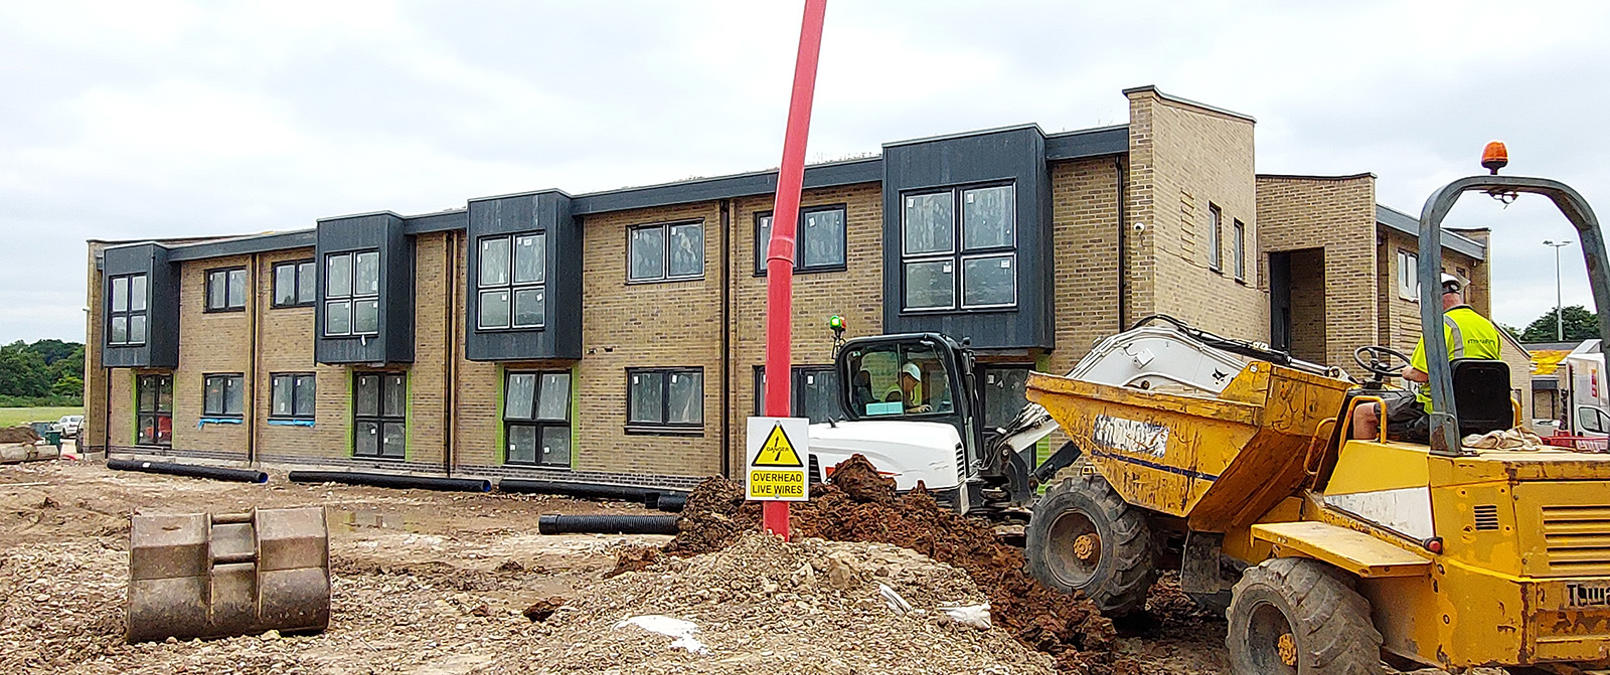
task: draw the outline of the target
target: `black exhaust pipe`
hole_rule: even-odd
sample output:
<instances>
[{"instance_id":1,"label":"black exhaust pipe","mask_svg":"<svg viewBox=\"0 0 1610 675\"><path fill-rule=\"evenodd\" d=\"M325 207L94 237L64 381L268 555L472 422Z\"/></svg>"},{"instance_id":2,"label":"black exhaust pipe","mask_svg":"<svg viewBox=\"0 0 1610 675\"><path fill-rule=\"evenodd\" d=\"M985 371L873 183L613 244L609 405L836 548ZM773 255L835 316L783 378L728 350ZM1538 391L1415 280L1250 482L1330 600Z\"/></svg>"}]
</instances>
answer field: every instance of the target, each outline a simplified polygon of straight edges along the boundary
<instances>
[{"instance_id":1,"label":"black exhaust pipe","mask_svg":"<svg viewBox=\"0 0 1610 675\"><path fill-rule=\"evenodd\" d=\"M210 466L111 458L106 461L106 465L110 470L133 471L219 480L262 484L268 482L268 474L262 471L216 467Z\"/></svg>"},{"instance_id":2,"label":"black exhaust pipe","mask_svg":"<svg viewBox=\"0 0 1610 675\"><path fill-rule=\"evenodd\" d=\"M568 515L548 514L539 517L539 533L544 534L585 533L616 534L676 534L678 517L670 515Z\"/></svg>"},{"instance_id":3,"label":"black exhaust pipe","mask_svg":"<svg viewBox=\"0 0 1610 675\"><path fill-rule=\"evenodd\" d=\"M447 478L336 471L293 471L288 474L289 481L299 483L322 483L329 482L399 489L425 489L441 491L470 492L490 492L492 488L492 481L481 479Z\"/></svg>"},{"instance_id":4,"label":"black exhaust pipe","mask_svg":"<svg viewBox=\"0 0 1610 675\"><path fill-rule=\"evenodd\" d=\"M634 486L505 478L498 482L498 492L559 495L584 499L611 499L642 502L646 507L654 508L661 497L672 495L678 495L685 499L687 493L678 491Z\"/></svg>"}]
</instances>

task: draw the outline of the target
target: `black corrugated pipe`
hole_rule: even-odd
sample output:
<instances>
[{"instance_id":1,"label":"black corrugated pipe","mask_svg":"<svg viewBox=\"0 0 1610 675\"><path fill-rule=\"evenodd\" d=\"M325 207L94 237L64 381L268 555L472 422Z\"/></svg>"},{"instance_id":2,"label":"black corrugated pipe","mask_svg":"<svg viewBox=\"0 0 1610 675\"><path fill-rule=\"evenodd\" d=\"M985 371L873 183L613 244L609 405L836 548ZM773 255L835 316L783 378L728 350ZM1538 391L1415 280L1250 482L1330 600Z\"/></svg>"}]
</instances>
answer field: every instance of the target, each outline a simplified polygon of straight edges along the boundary
<instances>
[{"instance_id":1,"label":"black corrugated pipe","mask_svg":"<svg viewBox=\"0 0 1610 675\"><path fill-rule=\"evenodd\" d=\"M678 491L634 486L571 482L505 478L498 482L498 491L502 492L559 495L587 499L615 499L642 502L645 506L654 507L659 496L675 494L685 497L686 493Z\"/></svg>"},{"instance_id":2,"label":"black corrugated pipe","mask_svg":"<svg viewBox=\"0 0 1610 675\"><path fill-rule=\"evenodd\" d=\"M544 534L585 533L620 534L676 534L678 516L668 515L570 515L548 514L539 517L539 533Z\"/></svg>"},{"instance_id":3,"label":"black corrugated pipe","mask_svg":"<svg viewBox=\"0 0 1610 675\"><path fill-rule=\"evenodd\" d=\"M492 488L491 480L475 479L428 477L368 473L331 471L293 471L288 474L289 481L300 483L319 483L330 482L346 484L402 489L425 489L441 491L474 492L490 492Z\"/></svg>"},{"instance_id":4,"label":"black corrugated pipe","mask_svg":"<svg viewBox=\"0 0 1610 675\"><path fill-rule=\"evenodd\" d=\"M684 510L688 499L688 495L684 493L667 493L659 495L655 506L659 511L674 512L679 512Z\"/></svg>"},{"instance_id":5,"label":"black corrugated pipe","mask_svg":"<svg viewBox=\"0 0 1610 675\"><path fill-rule=\"evenodd\" d=\"M106 465L109 469L153 473L230 481L256 483L260 484L268 482L268 475L264 471L223 468L218 467L124 459L108 459Z\"/></svg>"}]
</instances>

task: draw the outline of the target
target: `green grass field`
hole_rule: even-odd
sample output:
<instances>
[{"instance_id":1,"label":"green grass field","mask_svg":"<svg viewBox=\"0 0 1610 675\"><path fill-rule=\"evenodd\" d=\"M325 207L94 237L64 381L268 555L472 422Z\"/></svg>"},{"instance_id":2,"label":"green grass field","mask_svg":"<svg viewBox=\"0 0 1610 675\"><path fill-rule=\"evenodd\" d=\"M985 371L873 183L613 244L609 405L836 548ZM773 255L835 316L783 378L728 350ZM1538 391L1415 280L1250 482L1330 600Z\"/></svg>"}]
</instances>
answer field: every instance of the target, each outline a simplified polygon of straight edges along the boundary
<instances>
[{"instance_id":1,"label":"green grass field","mask_svg":"<svg viewBox=\"0 0 1610 675\"><path fill-rule=\"evenodd\" d=\"M10 427L36 421L55 421L66 415L83 414L83 407L26 407L24 408L0 408L0 428Z\"/></svg>"}]
</instances>

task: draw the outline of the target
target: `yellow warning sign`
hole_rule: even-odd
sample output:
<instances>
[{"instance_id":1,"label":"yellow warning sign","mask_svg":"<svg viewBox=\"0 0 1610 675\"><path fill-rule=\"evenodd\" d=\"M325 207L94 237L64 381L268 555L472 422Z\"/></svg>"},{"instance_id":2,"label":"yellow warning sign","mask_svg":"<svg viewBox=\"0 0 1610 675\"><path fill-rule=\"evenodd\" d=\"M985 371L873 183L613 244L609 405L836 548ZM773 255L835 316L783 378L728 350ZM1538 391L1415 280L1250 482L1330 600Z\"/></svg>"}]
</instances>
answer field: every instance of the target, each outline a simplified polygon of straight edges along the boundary
<instances>
[{"instance_id":1,"label":"yellow warning sign","mask_svg":"<svg viewBox=\"0 0 1610 675\"><path fill-rule=\"evenodd\" d=\"M800 418L750 417L748 421L746 444L746 495L749 500L765 500L802 501L808 499L809 473L806 460L809 456L808 419Z\"/></svg>"},{"instance_id":2,"label":"yellow warning sign","mask_svg":"<svg viewBox=\"0 0 1610 675\"><path fill-rule=\"evenodd\" d=\"M804 466L783 428L780 422L773 426L771 431L762 445L759 453L751 464L754 466L793 467L799 468Z\"/></svg>"}]
</instances>

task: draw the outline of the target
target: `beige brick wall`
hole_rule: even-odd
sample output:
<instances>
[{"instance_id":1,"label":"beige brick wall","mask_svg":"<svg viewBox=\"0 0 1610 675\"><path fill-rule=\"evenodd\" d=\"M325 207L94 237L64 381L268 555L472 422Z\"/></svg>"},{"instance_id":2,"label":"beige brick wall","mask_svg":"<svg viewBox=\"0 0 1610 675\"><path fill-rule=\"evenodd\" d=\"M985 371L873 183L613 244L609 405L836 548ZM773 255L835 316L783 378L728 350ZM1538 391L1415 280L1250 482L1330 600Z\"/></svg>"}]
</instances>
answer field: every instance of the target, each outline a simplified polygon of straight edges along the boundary
<instances>
[{"instance_id":1,"label":"beige brick wall","mask_svg":"<svg viewBox=\"0 0 1610 675\"><path fill-rule=\"evenodd\" d=\"M315 306L274 308L272 270L276 263L312 259L315 253L311 247L261 254L256 273L250 276L264 317L258 328L259 353L257 369L262 378L255 409L257 417L257 446L259 454L301 457L345 457L348 453L350 414L347 369L341 366L319 365L313 361ZM315 373L316 402L314 428L267 424L272 404L271 375L283 373L310 373ZM181 336L181 341L190 338L187 333Z\"/></svg>"},{"instance_id":2,"label":"beige brick wall","mask_svg":"<svg viewBox=\"0 0 1610 675\"><path fill-rule=\"evenodd\" d=\"M205 312L206 278L209 269L248 267L248 285L259 283L261 275L251 273L251 256L233 256L179 263L179 303L180 331L178 368L174 372L173 429L172 448L227 453L242 460L247 458L248 424L209 424L202 428L196 426L203 415L204 375L242 373L248 402L254 384L251 338L253 316L261 316L261 306L254 302L255 294L248 292L246 311ZM256 386L265 387L267 382L257 379Z\"/></svg>"},{"instance_id":3,"label":"beige brick wall","mask_svg":"<svg viewBox=\"0 0 1610 675\"><path fill-rule=\"evenodd\" d=\"M410 403L407 422L408 436L406 456L409 461L437 465L444 462L448 426L446 402L449 298L455 289L456 261L448 260L448 235L443 232L415 236L414 298L414 363L407 368Z\"/></svg>"},{"instance_id":4,"label":"beige brick wall","mask_svg":"<svg viewBox=\"0 0 1610 675\"><path fill-rule=\"evenodd\" d=\"M104 243L94 240L87 242L86 277L86 306L90 311L86 312L85 337L86 342L84 376L84 421L78 441L88 448L102 448L108 443L107 388L111 380L111 373L101 365L102 324L101 295L102 274L96 267L97 256L107 247ZM111 442L116 444L118 436L111 436ZM127 438L131 438L132 430L126 432ZM128 425L132 428L133 421L126 421Z\"/></svg>"},{"instance_id":5,"label":"beige brick wall","mask_svg":"<svg viewBox=\"0 0 1610 675\"><path fill-rule=\"evenodd\" d=\"M828 365L832 363L832 333L826 320L836 314L846 318L846 339L883 333L882 205L880 184L864 184L803 192L801 207L843 204L846 210L846 270L797 274L793 276L791 353L793 365ZM765 338L766 276L756 276L756 214L773 210L772 196L742 198L733 202L732 310L730 323L732 356L729 380L732 394L730 435L733 466L741 464L747 416L754 414L756 402L754 367L764 365Z\"/></svg>"},{"instance_id":6,"label":"beige brick wall","mask_svg":"<svg viewBox=\"0 0 1610 675\"><path fill-rule=\"evenodd\" d=\"M1133 266L1136 318L1152 312L1171 314L1194 325L1226 335L1255 340L1269 339L1267 293L1259 287L1258 264L1254 256L1259 238L1253 156L1253 125L1252 121L1160 96L1154 89L1130 92L1130 223L1144 223L1145 231L1132 238L1139 261ZM1235 280L1233 226L1238 219L1245 227L1246 279ZM1213 270L1209 246L1210 206L1220 209L1221 248L1219 269Z\"/></svg>"},{"instance_id":7,"label":"beige brick wall","mask_svg":"<svg viewBox=\"0 0 1610 675\"><path fill-rule=\"evenodd\" d=\"M1059 163L1051 165L1055 334L1055 347L1044 366L1053 373L1066 373L1097 342L1119 331L1118 301L1117 168L1110 157ZM1139 316L1132 311L1127 319L1132 321ZM1133 193L1125 193L1129 201L1134 199Z\"/></svg>"},{"instance_id":8,"label":"beige brick wall","mask_svg":"<svg viewBox=\"0 0 1610 675\"><path fill-rule=\"evenodd\" d=\"M719 472L721 389L719 385L721 252L724 243L718 204L708 202L676 207L633 210L586 217L583 263L583 357L576 368L579 381L575 469L689 476L707 475ZM626 433L627 368L668 366L703 367L703 430L697 434ZM705 243L704 275L700 279L655 283L627 283L627 228L641 224L681 222L702 220Z\"/></svg>"}]
</instances>

